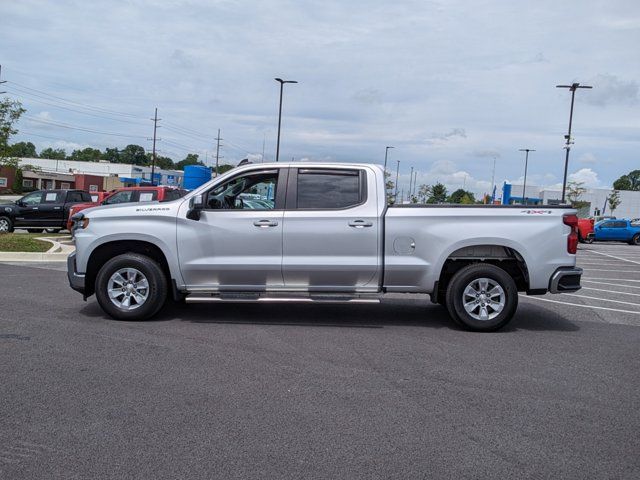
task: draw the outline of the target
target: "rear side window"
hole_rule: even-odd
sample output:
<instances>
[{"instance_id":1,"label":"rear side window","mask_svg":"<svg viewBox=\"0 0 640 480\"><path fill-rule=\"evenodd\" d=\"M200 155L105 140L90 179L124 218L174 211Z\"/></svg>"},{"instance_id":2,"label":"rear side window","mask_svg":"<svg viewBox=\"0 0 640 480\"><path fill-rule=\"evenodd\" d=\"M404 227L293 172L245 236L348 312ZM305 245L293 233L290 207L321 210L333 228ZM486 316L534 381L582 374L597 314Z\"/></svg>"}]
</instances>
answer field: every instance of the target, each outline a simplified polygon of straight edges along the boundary
<instances>
[{"instance_id":1,"label":"rear side window","mask_svg":"<svg viewBox=\"0 0 640 480\"><path fill-rule=\"evenodd\" d=\"M357 170L348 170L338 169L334 170L320 169L299 169L297 179L297 209L340 209L352 207L362 203L365 199L364 178L364 172Z\"/></svg>"},{"instance_id":2,"label":"rear side window","mask_svg":"<svg viewBox=\"0 0 640 480\"><path fill-rule=\"evenodd\" d=\"M87 202L91 202L93 201L93 197L87 192L81 192L82 196L82 201Z\"/></svg>"},{"instance_id":3,"label":"rear side window","mask_svg":"<svg viewBox=\"0 0 640 480\"><path fill-rule=\"evenodd\" d=\"M134 192L133 190L126 190L120 191L115 193L105 200L104 204L108 205L113 204L126 203L131 202Z\"/></svg>"},{"instance_id":4,"label":"rear side window","mask_svg":"<svg viewBox=\"0 0 640 480\"><path fill-rule=\"evenodd\" d=\"M82 192L68 192L67 197L67 202L70 203L76 203L84 201L83 197Z\"/></svg>"}]
</instances>

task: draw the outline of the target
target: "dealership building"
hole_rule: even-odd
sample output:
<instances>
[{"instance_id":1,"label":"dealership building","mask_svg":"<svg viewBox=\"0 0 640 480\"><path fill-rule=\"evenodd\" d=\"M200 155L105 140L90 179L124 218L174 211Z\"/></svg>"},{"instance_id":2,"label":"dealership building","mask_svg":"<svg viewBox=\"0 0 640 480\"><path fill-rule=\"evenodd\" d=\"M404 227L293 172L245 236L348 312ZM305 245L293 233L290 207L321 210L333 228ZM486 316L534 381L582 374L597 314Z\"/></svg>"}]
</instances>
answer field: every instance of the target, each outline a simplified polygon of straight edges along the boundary
<instances>
[{"instance_id":1,"label":"dealership building","mask_svg":"<svg viewBox=\"0 0 640 480\"><path fill-rule=\"evenodd\" d=\"M19 164L23 173L22 187L24 191L43 189L58 189L75 188L90 191L106 191L121 187L151 184L151 167L102 161L92 162L35 158L19 158ZM155 168L153 184L182 187L184 172L180 170L167 170ZM0 171L0 192L11 189L15 181L15 173L12 168L2 167Z\"/></svg>"},{"instance_id":2,"label":"dealership building","mask_svg":"<svg viewBox=\"0 0 640 480\"><path fill-rule=\"evenodd\" d=\"M579 213L581 217L604 216L612 216L608 203L608 199L613 190L600 188L589 188L580 196L579 200L587 204ZM559 204L562 197L562 191L558 189L546 188L533 185L526 185L526 203L530 205L550 205ZM640 218L640 191L631 191L619 190L620 204L612 214L618 218ZM524 204L523 191L523 185L510 184L505 182L503 186L502 199L502 204Z\"/></svg>"}]
</instances>

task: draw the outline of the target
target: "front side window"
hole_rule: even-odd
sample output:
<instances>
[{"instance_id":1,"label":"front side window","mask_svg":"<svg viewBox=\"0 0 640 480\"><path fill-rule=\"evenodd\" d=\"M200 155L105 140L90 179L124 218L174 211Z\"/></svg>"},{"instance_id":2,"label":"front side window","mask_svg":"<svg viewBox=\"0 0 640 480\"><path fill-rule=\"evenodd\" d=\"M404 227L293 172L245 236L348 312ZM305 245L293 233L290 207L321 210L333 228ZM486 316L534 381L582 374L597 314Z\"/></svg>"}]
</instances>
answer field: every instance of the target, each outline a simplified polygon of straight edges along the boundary
<instances>
[{"instance_id":1,"label":"front side window","mask_svg":"<svg viewBox=\"0 0 640 480\"><path fill-rule=\"evenodd\" d=\"M358 170L345 170L299 169L297 180L297 209L339 209L353 207L363 202L364 198L363 179L365 175Z\"/></svg>"},{"instance_id":2,"label":"front side window","mask_svg":"<svg viewBox=\"0 0 640 480\"><path fill-rule=\"evenodd\" d=\"M27 195L21 199L21 200L23 204L28 206L39 205L42 201L42 192L34 192L32 193Z\"/></svg>"},{"instance_id":3,"label":"front side window","mask_svg":"<svg viewBox=\"0 0 640 480\"><path fill-rule=\"evenodd\" d=\"M275 203L278 175L278 170L267 170L269 171L254 172L236 177L210 190L207 195L206 208L212 210L271 210L275 208Z\"/></svg>"},{"instance_id":4,"label":"front side window","mask_svg":"<svg viewBox=\"0 0 640 480\"><path fill-rule=\"evenodd\" d=\"M132 190L126 190L115 193L104 201L104 204L107 205L115 204L126 203L132 202L134 191Z\"/></svg>"}]
</instances>

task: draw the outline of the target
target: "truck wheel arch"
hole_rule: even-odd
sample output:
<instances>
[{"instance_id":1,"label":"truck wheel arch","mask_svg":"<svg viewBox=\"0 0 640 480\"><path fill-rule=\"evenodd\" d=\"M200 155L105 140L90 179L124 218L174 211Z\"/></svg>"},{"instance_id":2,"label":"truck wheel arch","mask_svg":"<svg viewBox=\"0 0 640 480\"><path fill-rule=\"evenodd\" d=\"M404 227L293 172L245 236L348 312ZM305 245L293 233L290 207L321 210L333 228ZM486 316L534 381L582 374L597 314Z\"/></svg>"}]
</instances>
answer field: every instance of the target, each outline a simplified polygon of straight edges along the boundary
<instances>
[{"instance_id":1,"label":"truck wheel arch","mask_svg":"<svg viewBox=\"0 0 640 480\"><path fill-rule=\"evenodd\" d=\"M137 240L116 240L103 243L98 246L92 251L87 263L87 268L85 280L86 289L84 297L88 297L95 293L95 283L98 272L108 260L118 255L126 253L135 253L149 257L158 262L166 276L168 282L171 282L172 276L165 253L156 245L147 241Z\"/></svg>"},{"instance_id":2,"label":"truck wheel arch","mask_svg":"<svg viewBox=\"0 0 640 480\"><path fill-rule=\"evenodd\" d=\"M468 265L475 263L485 263L494 265L504 270L512 276L519 291L527 291L529 287L529 272L526 261L521 253L512 247L494 244L478 244L465 246L455 250L448 255L442 263L439 276L431 298L434 302L444 304L444 297L449 282L456 272Z\"/></svg>"}]
</instances>

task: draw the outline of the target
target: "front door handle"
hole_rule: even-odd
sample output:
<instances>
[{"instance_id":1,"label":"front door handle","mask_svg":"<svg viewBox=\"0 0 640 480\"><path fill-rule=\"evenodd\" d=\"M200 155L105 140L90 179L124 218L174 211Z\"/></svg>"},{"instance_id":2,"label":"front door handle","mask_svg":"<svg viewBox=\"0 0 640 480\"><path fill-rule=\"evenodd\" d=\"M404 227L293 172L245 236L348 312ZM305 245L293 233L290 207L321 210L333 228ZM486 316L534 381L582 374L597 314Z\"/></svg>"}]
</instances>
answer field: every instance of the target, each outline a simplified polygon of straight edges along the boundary
<instances>
[{"instance_id":1,"label":"front door handle","mask_svg":"<svg viewBox=\"0 0 640 480\"><path fill-rule=\"evenodd\" d=\"M369 227L373 226L373 222L367 221L360 219L356 219L358 220L349 221L348 224L350 227L359 228Z\"/></svg>"},{"instance_id":2,"label":"front door handle","mask_svg":"<svg viewBox=\"0 0 640 480\"><path fill-rule=\"evenodd\" d=\"M269 220L263 219L265 220L254 221L253 224L254 226L262 228L273 227L277 226L279 222L275 221Z\"/></svg>"}]
</instances>

